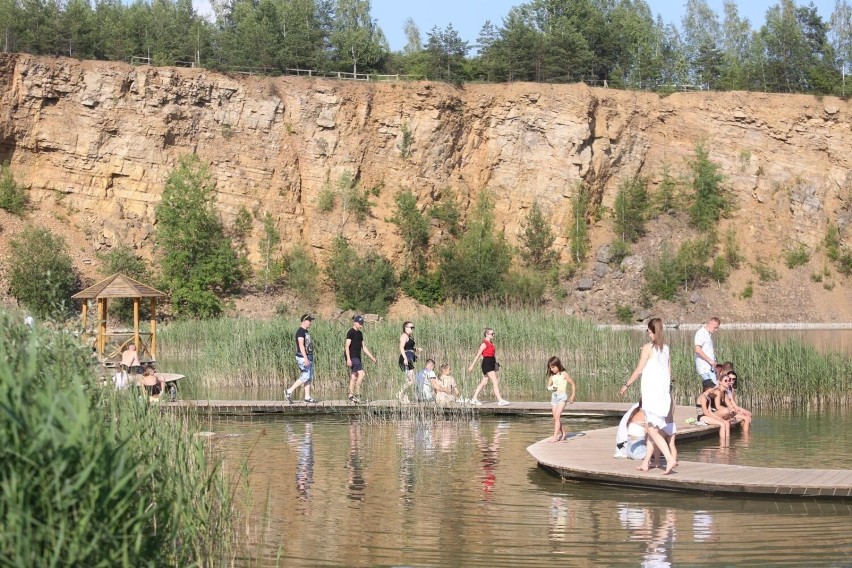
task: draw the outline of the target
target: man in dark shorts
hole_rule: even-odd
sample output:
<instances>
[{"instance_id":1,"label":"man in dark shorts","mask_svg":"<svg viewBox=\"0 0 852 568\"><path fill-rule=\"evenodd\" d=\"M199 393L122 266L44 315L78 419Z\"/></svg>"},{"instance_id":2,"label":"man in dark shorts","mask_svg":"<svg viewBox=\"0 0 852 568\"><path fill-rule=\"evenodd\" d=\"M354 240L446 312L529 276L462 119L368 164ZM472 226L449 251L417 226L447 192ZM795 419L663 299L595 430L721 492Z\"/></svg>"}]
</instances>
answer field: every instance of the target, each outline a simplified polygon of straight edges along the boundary
<instances>
[{"instance_id":1,"label":"man in dark shorts","mask_svg":"<svg viewBox=\"0 0 852 568\"><path fill-rule=\"evenodd\" d=\"M314 346L309 331L312 322L315 318L309 314L302 314L300 325L295 334L296 342L296 360L300 373L300 377L285 393L288 403L293 403L292 393L299 387L304 385L304 402L309 403L319 402L311 397L311 388L314 377Z\"/></svg>"},{"instance_id":2,"label":"man in dark shorts","mask_svg":"<svg viewBox=\"0 0 852 568\"><path fill-rule=\"evenodd\" d=\"M353 316L353 324L351 329L347 333L344 350L345 354L346 364L350 371L349 395L348 400L352 403L360 403L360 388L365 375L362 362L362 351L368 355L375 364L377 361L364 342L362 330L364 323L364 318L360 315Z\"/></svg>"}]
</instances>

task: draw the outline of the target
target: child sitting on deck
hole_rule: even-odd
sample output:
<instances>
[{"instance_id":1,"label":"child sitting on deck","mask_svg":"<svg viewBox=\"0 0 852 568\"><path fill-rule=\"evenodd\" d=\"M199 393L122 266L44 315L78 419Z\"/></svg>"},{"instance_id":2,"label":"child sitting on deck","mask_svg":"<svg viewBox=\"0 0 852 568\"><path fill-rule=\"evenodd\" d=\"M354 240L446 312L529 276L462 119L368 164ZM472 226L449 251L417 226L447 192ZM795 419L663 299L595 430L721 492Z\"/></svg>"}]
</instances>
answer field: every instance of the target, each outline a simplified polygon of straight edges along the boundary
<instances>
[{"instance_id":1,"label":"child sitting on deck","mask_svg":"<svg viewBox=\"0 0 852 568\"><path fill-rule=\"evenodd\" d=\"M730 424L729 420L731 416L730 412L722 406L720 401L724 395L722 393L723 389L727 388L729 381L725 376L720 382L719 387L714 386L711 381L704 385L704 391L696 398L697 419L699 423L719 425L719 430L720 440L726 445L730 436Z\"/></svg>"},{"instance_id":2,"label":"child sitting on deck","mask_svg":"<svg viewBox=\"0 0 852 568\"><path fill-rule=\"evenodd\" d=\"M455 379L450 374L451 369L449 364L445 364L440 365L440 376L435 378L431 379L431 384L435 394L435 402L440 405L455 402L459 394Z\"/></svg>"}]
</instances>

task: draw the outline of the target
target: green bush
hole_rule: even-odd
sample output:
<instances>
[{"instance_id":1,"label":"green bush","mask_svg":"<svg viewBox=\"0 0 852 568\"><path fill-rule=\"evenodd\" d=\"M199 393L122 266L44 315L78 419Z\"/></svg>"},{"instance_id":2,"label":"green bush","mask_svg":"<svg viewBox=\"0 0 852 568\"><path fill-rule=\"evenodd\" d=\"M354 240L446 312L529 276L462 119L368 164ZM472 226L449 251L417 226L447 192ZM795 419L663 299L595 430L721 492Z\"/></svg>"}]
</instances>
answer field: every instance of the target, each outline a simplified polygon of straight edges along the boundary
<instances>
[{"instance_id":1,"label":"green bush","mask_svg":"<svg viewBox=\"0 0 852 568\"><path fill-rule=\"evenodd\" d=\"M758 277L761 283L762 282L778 281L780 277L777 271L764 260L758 257L752 267L754 272Z\"/></svg>"},{"instance_id":2,"label":"green bush","mask_svg":"<svg viewBox=\"0 0 852 568\"><path fill-rule=\"evenodd\" d=\"M611 259L610 264L617 266L628 256L630 255L630 244L623 240L619 239L612 242L610 246Z\"/></svg>"},{"instance_id":3,"label":"green bush","mask_svg":"<svg viewBox=\"0 0 852 568\"><path fill-rule=\"evenodd\" d=\"M848 276L852 273L852 250L846 247L842 244L840 231L834 223L829 222L824 240L827 258L834 263L841 274Z\"/></svg>"},{"instance_id":4,"label":"green bush","mask_svg":"<svg viewBox=\"0 0 852 568\"><path fill-rule=\"evenodd\" d=\"M547 275L541 272L530 268L510 270L502 280L499 287L498 294L506 304L513 306L527 306L532 307L543 304L544 295L547 285Z\"/></svg>"},{"instance_id":5,"label":"green bush","mask_svg":"<svg viewBox=\"0 0 852 568\"><path fill-rule=\"evenodd\" d=\"M733 229L728 229L725 234L724 243L724 259L731 269L738 269L741 265L744 259L743 255L741 254L739 246L736 240L736 235Z\"/></svg>"},{"instance_id":6,"label":"green bush","mask_svg":"<svg viewBox=\"0 0 852 568\"><path fill-rule=\"evenodd\" d=\"M618 304L615 308L615 313L616 317L621 323L628 324L632 323L634 320L634 314L633 309L629 306Z\"/></svg>"},{"instance_id":7,"label":"green bush","mask_svg":"<svg viewBox=\"0 0 852 568\"><path fill-rule=\"evenodd\" d=\"M10 294L37 316L43 318L64 318L69 312L72 295L78 283L78 277L63 239L47 230L29 226L24 229L20 235L10 241L10 251L8 261Z\"/></svg>"},{"instance_id":8,"label":"green bush","mask_svg":"<svg viewBox=\"0 0 852 568\"><path fill-rule=\"evenodd\" d=\"M694 201L689 211L690 217L696 228L703 231L710 230L721 217L727 206L722 185L724 178L719 172L720 167L709 159L709 154L702 142L696 146L694 159L688 163L693 173L692 185L694 192Z\"/></svg>"},{"instance_id":9,"label":"green bush","mask_svg":"<svg viewBox=\"0 0 852 568\"><path fill-rule=\"evenodd\" d=\"M439 197L439 199L430 207L429 212L430 217L443 223L448 231L452 236L459 237L461 230L461 213L455 194L451 188L446 188Z\"/></svg>"},{"instance_id":10,"label":"green bush","mask_svg":"<svg viewBox=\"0 0 852 568\"><path fill-rule=\"evenodd\" d=\"M753 295L753 282L749 280L746 286L741 294L741 298L744 299L748 299L752 297Z\"/></svg>"},{"instance_id":11,"label":"green bush","mask_svg":"<svg viewBox=\"0 0 852 568\"><path fill-rule=\"evenodd\" d=\"M661 182L654 197L655 205L655 209L659 212L665 214L672 214L676 212L678 207L678 201L677 197L678 183L670 173L668 164L663 164L663 177Z\"/></svg>"},{"instance_id":12,"label":"green bush","mask_svg":"<svg viewBox=\"0 0 852 568\"><path fill-rule=\"evenodd\" d=\"M105 253L98 255L101 265L100 271L104 277L119 273L139 281L146 283L148 271L144 261L127 244L119 244ZM109 301L109 314L126 323L133 322L133 299L118 298ZM140 319L148 319L150 308L148 302L142 301L140 305Z\"/></svg>"},{"instance_id":13,"label":"green bush","mask_svg":"<svg viewBox=\"0 0 852 568\"><path fill-rule=\"evenodd\" d=\"M9 164L3 164L0 168L0 208L20 217L24 213L28 202L28 196L25 189L16 183Z\"/></svg>"},{"instance_id":14,"label":"green bush","mask_svg":"<svg viewBox=\"0 0 852 568\"><path fill-rule=\"evenodd\" d=\"M230 540L230 496L215 468L206 461L202 443L192 437L196 430L182 414L171 412L162 413L132 392L115 393L96 384L89 369L90 354L73 335L15 324L5 313L0 313L0 434L4 442L0 448L0 556L6 566L152 566L218 565L225 559L224 548Z\"/></svg>"},{"instance_id":15,"label":"green bush","mask_svg":"<svg viewBox=\"0 0 852 568\"><path fill-rule=\"evenodd\" d=\"M649 203L649 195L646 180L640 176L625 179L620 185L614 205L614 216L615 230L623 242L634 242L645 234L645 225Z\"/></svg>"},{"instance_id":16,"label":"green bush","mask_svg":"<svg viewBox=\"0 0 852 568\"><path fill-rule=\"evenodd\" d=\"M297 245L283 258L283 268L286 278L288 287L294 294L305 302L312 305L316 302L319 296L319 291L317 282L320 272L318 265L309 255L306 249L302 245Z\"/></svg>"},{"instance_id":17,"label":"green bush","mask_svg":"<svg viewBox=\"0 0 852 568\"><path fill-rule=\"evenodd\" d=\"M321 189L318 196L317 208L319 212L324 213L330 212L335 208L336 202L336 194L330 187L326 186Z\"/></svg>"},{"instance_id":18,"label":"green bush","mask_svg":"<svg viewBox=\"0 0 852 568\"><path fill-rule=\"evenodd\" d=\"M664 246L660 256L655 263L651 263L645 270L645 288L648 293L663 299L673 300L681 286L687 289L697 287L712 276L712 272L705 263L708 256L714 249L712 234L707 237L690 240L683 243L675 254L671 253L668 247Z\"/></svg>"},{"instance_id":19,"label":"green bush","mask_svg":"<svg viewBox=\"0 0 852 568\"><path fill-rule=\"evenodd\" d=\"M326 269L331 286L334 290L339 307L370 313L385 314L389 305L396 297L398 285L392 266L386 259L374 251L370 251L363 255L354 250L343 237L338 237L333 246L333 250Z\"/></svg>"},{"instance_id":20,"label":"green bush","mask_svg":"<svg viewBox=\"0 0 852 568\"><path fill-rule=\"evenodd\" d=\"M362 223L371 213L372 204L369 199L370 193L366 190L362 190L359 183L355 180L349 172L345 172L339 179L337 188L340 195L344 213L344 218L343 225L348 221L349 217L353 216L358 224Z\"/></svg>"},{"instance_id":21,"label":"green bush","mask_svg":"<svg viewBox=\"0 0 852 568\"><path fill-rule=\"evenodd\" d=\"M807 247L802 243L798 243L795 247L789 250L785 254L785 261L787 268L792 269L807 264L811 258Z\"/></svg>"},{"instance_id":22,"label":"green bush","mask_svg":"<svg viewBox=\"0 0 852 568\"><path fill-rule=\"evenodd\" d=\"M511 248L502 233L496 234L494 230L493 205L489 194L483 194L465 232L457 242L447 244L439 252L439 270L447 296L453 298L487 298L497 292L503 278L511 263L512 253Z\"/></svg>"},{"instance_id":23,"label":"green bush","mask_svg":"<svg viewBox=\"0 0 852 568\"><path fill-rule=\"evenodd\" d=\"M411 147L413 143L413 135L410 129L406 123L401 124L401 131L402 137L400 143L400 153L403 158L407 158L411 156Z\"/></svg>"},{"instance_id":24,"label":"green bush","mask_svg":"<svg viewBox=\"0 0 852 568\"><path fill-rule=\"evenodd\" d=\"M712 279L720 283L724 282L729 277L731 270L730 266L724 256L718 256L714 258L710 271Z\"/></svg>"},{"instance_id":25,"label":"green bush","mask_svg":"<svg viewBox=\"0 0 852 568\"><path fill-rule=\"evenodd\" d=\"M527 216L526 221L523 226L523 231L519 237L520 245L520 255L526 266L540 270L545 271L555 264L558 259L558 253L552 247L555 240L555 236L537 201L534 201Z\"/></svg>"},{"instance_id":26,"label":"green bush","mask_svg":"<svg viewBox=\"0 0 852 568\"><path fill-rule=\"evenodd\" d=\"M159 253L162 273L162 284L171 295L171 301L177 315L193 317L211 317L219 315L223 308L222 299L238 289L244 276L236 253L215 208L215 193L208 169L195 154L181 159L178 168L171 173L165 185L161 201L156 208L156 247Z\"/></svg>"},{"instance_id":27,"label":"green bush","mask_svg":"<svg viewBox=\"0 0 852 568\"><path fill-rule=\"evenodd\" d=\"M420 303L431 307L440 304L444 301L445 296L442 279L440 273L438 271L417 275L416 276L406 272L401 276L401 286L407 295Z\"/></svg>"}]
</instances>

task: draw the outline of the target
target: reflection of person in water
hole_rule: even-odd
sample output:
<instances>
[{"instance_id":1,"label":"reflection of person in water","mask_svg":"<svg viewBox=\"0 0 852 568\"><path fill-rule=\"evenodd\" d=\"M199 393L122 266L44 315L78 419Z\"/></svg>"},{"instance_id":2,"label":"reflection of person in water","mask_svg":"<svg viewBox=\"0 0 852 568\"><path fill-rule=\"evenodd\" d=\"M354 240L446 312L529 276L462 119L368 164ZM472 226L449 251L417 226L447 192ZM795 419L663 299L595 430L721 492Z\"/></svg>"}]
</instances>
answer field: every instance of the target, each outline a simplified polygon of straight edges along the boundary
<instances>
[{"instance_id":1,"label":"reflection of person in water","mask_svg":"<svg viewBox=\"0 0 852 568\"><path fill-rule=\"evenodd\" d=\"M574 528L576 520L576 505L573 505L572 501L566 497L560 496L551 496L550 516L551 526L549 538L553 541L564 542L568 540L568 536Z\"/></svg>"},{"instance_id":2,"label":"reflection of person in water","mask_svg":"<svg viewBox=\"0 0 852 568\"><path fill-rule=\"evenodd\" d=\"M649 568L663 568L672 566L673 543L676 539L676 511L672 509L637 507L631 507L621 504L619 508L619 519L623 528L630 531L629 541L642 541L646 543L646 549L641 566Z\"/></svg>"},{"instance_id":3,"label":"reflection of person in water","mask_svg":"<svg viewBox=\"0 0 852 568\"><path fill-rule=\"evenodd\" d=\"M312 433L313 424L308 421L305 425L305 432L304 437L299 447L299 451L295 478L298 493L301 500L306 500L310 497L309 492L314 480L313 479L314 455Z\"/></svg>"},{"instance_id":4,"label":"reflection of person in water","mask_svg":"<svg viewBox=\"0 0 852 568\"><path fill-rule=\"evenodd\" d=\"M363 501L365 494L366 482L364 476L360 453L361 454L360 423L356 422L351 422L349 426L349 451L347 465L348 476L347 485L348 490L347 497L352 500Z\"/></svg>"},{"instance_id":5,"label":"reflection of person in water","mask_svg":"<svg viewBox=\"0 0 852 568\"><path fill-rule=\"evenodd\" d=\"M475 426L474 436L483 454L481 461L482 465L482 470L481 483L483 491L489 499L496 483L496 468L499 456L499 441L503 430L509 427L507 422L501 421L496 425L490 442L482 437L478 425Z\"/></svg>"}]
</instances>

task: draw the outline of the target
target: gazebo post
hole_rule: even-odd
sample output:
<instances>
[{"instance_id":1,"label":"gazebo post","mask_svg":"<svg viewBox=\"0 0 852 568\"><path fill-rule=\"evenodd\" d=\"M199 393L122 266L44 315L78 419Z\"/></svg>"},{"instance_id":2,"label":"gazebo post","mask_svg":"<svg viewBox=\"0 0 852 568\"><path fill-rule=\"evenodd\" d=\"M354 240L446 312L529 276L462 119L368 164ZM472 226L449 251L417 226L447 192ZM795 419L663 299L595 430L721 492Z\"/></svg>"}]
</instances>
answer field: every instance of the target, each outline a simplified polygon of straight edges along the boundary
<instances>
[{"instance_id":1,"label":"gazebo post","mask_svg":"<svg viewBox=\"0 0 852 568\"><path fill-rule=\"evenodd\" d=\"M101 359L103 356L103 351L101 345L101 322L103 318L103 308L102 304L101 299L97 299L96 312L97 312L95 346L98 354Z\"/></svg>"},{"instance_id":2,"label":"gazebo post","mask_svg":"<svg viewBox=\"0 0 852 568\"><path fill-rule=\"evenodd\" d=\"M82 305L82 329L84 335L86 330L87 325L88 307L88 301L84 299Z\"/></svg>"},{"instance_id":3,"label":"gazebo post","mask_svg":"<svg viewBox=\"0 0 852 568\"><path fill-rule=\"evenodd\" d=\"M140 298L137 297L133 299L134 330L134 345L137 353L140 353L139 319L140 313Z\"/></svg>"},{"instance_id":4,"label":"gazebo post","mask_svg":"<svg viewBox=\"0 0 852 568\"><path fill-rule=\"evenodd\" d=\"M106 353L107 331L108 309L108 301L107 297L102 299L103 304L102 313L103 317L101 323L101 354L102 356Z\"/></svg>"},{"instance_id":5,"label":"gazebo post","mask_svg":"<svg viewBox=\"0 0 852 568\"><path fill-rule=\"evenodd\" d=\"M150 304L151 317L150 322L151 342L150 340L151 352L152 357L156 362L157 358L156 350L157 352L156 329L156 313L157 301L155 297L151 297Z\"/></svg>"}]
</instances>

